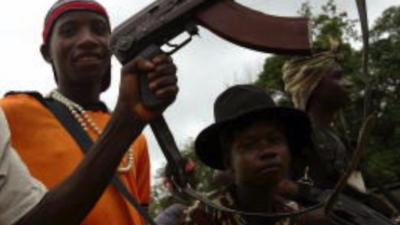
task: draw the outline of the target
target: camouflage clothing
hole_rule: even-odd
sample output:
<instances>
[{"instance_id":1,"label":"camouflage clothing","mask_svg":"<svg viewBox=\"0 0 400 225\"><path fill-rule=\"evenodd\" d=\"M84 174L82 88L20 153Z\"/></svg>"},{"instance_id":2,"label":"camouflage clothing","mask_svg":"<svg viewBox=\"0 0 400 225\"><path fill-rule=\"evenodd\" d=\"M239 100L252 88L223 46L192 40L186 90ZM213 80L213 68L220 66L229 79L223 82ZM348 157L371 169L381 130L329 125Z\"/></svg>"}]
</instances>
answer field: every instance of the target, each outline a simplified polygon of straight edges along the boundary
<instances>
[{"instance_id":1,"label":"camouflage clothing","mask_svg":"<svg viewBox=\"0 0 400 225\"><path fill-rule=\"evenodd\" d=\"M183 218L182 219L182 224L185 225L244 225L248 224L243 216L220 211L206 206L198 201L195 201L193 205L186 210ZM237 207L235 200L232 195L232 191L228 189L224 189L226 190L215 192L209 195L209 199L218 205L229 208L236 209ZM292 212L299 209L298 204L292 201L288 201L281 199L277 200L275 205L274 212ZM262 222L262 224L269 225L287 225L291 224L289 217L278 221ZM295 225L297 223L291 223Z\"/></svg>"},{"instance_id":2,"label":"camouflage clothing","mask_svg":"<svg viewBox=\"0 0 400 225\"><path fill-rule=\"evenodd\" d=\"M333 188L334 186L346 169L349 162L350 155L346 147L343 142L333 129L319 128L314 126L313 139L315 151L311 153L314 159L311 159L312 163L318 164L314 166L312 164L310 170L312 178L318 187L325 189L326 188Z\"/></svg>"},{"instance_id":3,"label":"camouflage clothing","mask_svg":"<svg viewBox=\"0 0 400 225\"><path fill-rule=\"evenodd\" d=\"M285 90L289 93L296 108L306 111L308 102L313 92L327 73L341 66L337 63L337 54L333 51L328 51L309 57L298 58L287 62L283 68L283 80L285 84ZM310 175L318 187L323 188L333 188L336 183L348 165L350 155L348 151L348 146L345 146L342 140L338 137L337 132L330 128L322 128L313 126L313 135L314 149L309 153L310 165Z\"/></svg>"}]
</instances>

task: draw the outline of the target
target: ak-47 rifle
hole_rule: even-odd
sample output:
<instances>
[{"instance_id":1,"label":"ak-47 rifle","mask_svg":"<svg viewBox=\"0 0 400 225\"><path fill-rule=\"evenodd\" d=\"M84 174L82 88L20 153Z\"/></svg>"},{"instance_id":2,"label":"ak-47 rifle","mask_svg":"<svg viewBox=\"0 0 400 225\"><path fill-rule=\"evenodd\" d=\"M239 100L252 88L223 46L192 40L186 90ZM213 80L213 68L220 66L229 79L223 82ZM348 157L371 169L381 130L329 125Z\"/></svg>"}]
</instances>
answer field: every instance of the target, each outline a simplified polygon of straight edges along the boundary
<instances>
[{"instance_id":1,"label":"ak-47 rifle","mask_svg":"<svg viewBox=\"0 0 400 225\"><path fill-rule=\"evenodd\" d=\"M251 49L269 53L307 55L311 53L311 42L309 28L309 22L307 18L292 18L267 15L243 6L231 0L157 0L118 26L112 33L110 44L110 49L120 62L124 64L135 58L140 57L149 59L161 53L161 46L168 45L174 48L165 54L171 55L190 42L193 36L198 33L198 25L203 26L219 36L235 44ZM164 118L162 116L151 123L151 127L168 162L173 166L174 182L180 192L200 200L209 206L224 211L249 215L259 215L264 217L277 218L299 215L305 211L289 214L271 215L241 212L217 206L192 190L185 178L182 163L182 158L172 135ZM141 97L145 105L150 108L157 108L159 103L147 87L148 80L146 75L139 75ZM173 39L184 32L188 32L191 37L177 45L168 43ZM146 218L150 224L156 224L150 219Z\"/></svg>"},{"instance_id":2,"label":"ak-47 rifle","mask_svg":"<svg viewBox=\"0 0 400 225\"><path fill-rule=\"evenodd\" d=\"M271 16L255 11L229 0L158 0L151 4L135 15L128 19L116 28L112 33L110 44L110 49L120 62L124 64L136 57L150 58L162 52L160 47L166 44L175 47L172 51L165 53L170 55L189 43L193 35L198 33L198 25L205 27L225 39L241 46L260 51L273 53L290 54L311 54L311 41L309 35L309 22L307 18L294 18ZM151 123L162 149L174 149L173 137L163 121ZM153 97L147 87L147 76L140 76L142 98L146 106L150 108L156 108L158 104L157 98ZM185 32L189 32L190 38L178 45L169 44L170 40ZM176 162L181 160L179 156L167 153L166 157L169 162ZM165 141L166 133L169 138ZM164 124L160 128L160 123ZM182 171L177 174L182 174Z\"/></svg>"},{"instance_id":3,"label":"ak-47 rifle","mask_svg":"<svg viewBox=\"0 0 400 225\"><path fill-rule=\"evenodd\" d=\"M139 55L152 45L160 47L167 43L175 37L186 31L192 36L198 33L197 25L200 25L208 29L231 42L248 48L265 52L285 54L310 54L309 23L307 18L294 18L271 16L255 11L236 3L231 0L158 0L153 3L115 28L112 35L110 45L112 51L121 63L125 63L135 57ZM188 43L189 40L177 46L176 50Z\"/></svg>"}]
</instances>

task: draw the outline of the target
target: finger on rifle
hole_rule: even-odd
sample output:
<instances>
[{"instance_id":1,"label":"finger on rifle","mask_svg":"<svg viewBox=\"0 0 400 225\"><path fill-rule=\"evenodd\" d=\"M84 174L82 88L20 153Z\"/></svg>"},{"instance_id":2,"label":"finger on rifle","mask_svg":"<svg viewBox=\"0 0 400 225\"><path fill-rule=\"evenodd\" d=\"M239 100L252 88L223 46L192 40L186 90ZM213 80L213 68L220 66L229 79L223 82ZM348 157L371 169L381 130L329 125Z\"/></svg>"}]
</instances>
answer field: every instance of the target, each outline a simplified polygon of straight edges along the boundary
<instances>
[{"instance_id":1,"label":"finger on rifle","mask_svg":"<svg viewBox=\"0 0 400 225\"><path fill-rule=\"evenodd\" d=\"M172 85L165 87L161 89L157 90L155 94L158 98L166 103L170 103L174 101L179 90L179 88L175 85Z\"/></svg>"},{"instance_id":2,"label":"finger on rifle","mask_svg":"<svg viewBox=\"0 0 400 225\"><path fill-rule=\"evenodd\" d=\"M158 55L152 59L152 62L157 65L164 63L172 63L173 61L171 57L165 54L162 54Z\"/></svg>"},{"instance_id":3,"label":"finger on rifle","mask_svg":"<svg viewBox=\"0 0 400 225\"><path fill-rule=\"evenodd\" d=\"M154 70L155 66L151 61L143 59L144 58L140 58L133 60L124 65L122 73L128 73L135 74L138 72L152 72L150 71Z\"/></svg>"},{"instance_id":4,"label":"finger on rifle","mask_svg":"<svg viewBox=\"0 0 400 225\"><path fill-rule=\"evenodd\" d=\"M176 76L177 68L174 64L170 63L166 64L164 64L156 66L154 70L155 71L148 74L148 78L150 81L160 78L158 77L169 76Z\"/></svg>"},{"instance_id":5,"label":"finger on rifle","mask_svg":"<svg viewBox=\"0 0 400 225\"><path fill-rule=\"evenodd\" d=\"M177 86L177 77L175 76L164 76L153 80L149 82L149 88L157 97L161 97L156 94L166 88Z\"/></svg>"}]
</instances>

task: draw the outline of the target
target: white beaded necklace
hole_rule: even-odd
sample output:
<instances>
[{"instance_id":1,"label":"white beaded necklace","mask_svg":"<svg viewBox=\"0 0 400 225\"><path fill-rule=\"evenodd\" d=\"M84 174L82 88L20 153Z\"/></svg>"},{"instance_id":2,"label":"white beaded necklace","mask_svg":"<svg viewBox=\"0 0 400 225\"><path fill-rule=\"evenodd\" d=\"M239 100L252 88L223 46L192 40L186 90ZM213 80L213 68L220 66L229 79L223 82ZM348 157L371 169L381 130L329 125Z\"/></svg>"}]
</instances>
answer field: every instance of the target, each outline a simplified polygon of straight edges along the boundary
<instances>
[{"instance_id":1,"label":"white beaded necklace","mask_svg":"<svg viewBox=\"0 0 400 225\"><path fill-rule=\"evenodd\" d=\"M66 106L73 116L79 123L86 132L89 132L90 129L96 133L96 135L100 136L102 132L102 131L97 124L96 124L83 107L69 99L56 90L53 90L49 95L49 97L57 101ZM126 165L120 166L119 165L118 172L123 173L125 173L131 170L134 166L134 159L133 150L131 146L127 152L127 161Z\"/></svg>"}]
</instances>

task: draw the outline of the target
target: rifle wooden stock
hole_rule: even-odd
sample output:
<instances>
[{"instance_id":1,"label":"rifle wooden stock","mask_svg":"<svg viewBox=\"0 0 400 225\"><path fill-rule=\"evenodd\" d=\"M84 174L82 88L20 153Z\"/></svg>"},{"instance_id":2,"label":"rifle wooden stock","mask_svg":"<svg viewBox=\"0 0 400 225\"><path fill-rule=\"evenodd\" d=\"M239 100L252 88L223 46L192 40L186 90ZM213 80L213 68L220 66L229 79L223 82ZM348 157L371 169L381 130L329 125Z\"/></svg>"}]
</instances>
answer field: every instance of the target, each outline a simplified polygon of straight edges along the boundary
<instances>
[{"instance_id":1,"label":"rifle wooden stock","mask_svg":"<svg viewBox=\"0 0 400 225\"><path fill-rule=\"evenodd\" d=\"M309 37L309 20L305 18L295 18L271 16L248 8L229 0L223 0L211 5L203 10L199 10L196 16L200 24L213 32L223 38L238 45L255 50L266 52L282 54L310 54L310 45L311 41Z\"/></svg>"},{"instance_id":2,"label":"rifle wooden stock","mask_svg":"<svg viewBox=\"0 0 400 225\"><path fill-rule=\"evenodd\" d=\"M229 41L241 46L260 51L274 53L297 54L309 54L311 50L308 21L307 19L277 17L268 15L249 9L230 0L160 0L153 3L115 28L111 36L110 49L122 64L126 63L136 57L149 57L145 52L157 52L150 49L158 49L172 39L186 31L193 34L196 26L201 25ZM174 168L174 175L181 191L188 190L189 195L193 197L200 197L195 192L191 192L182 170L181 155L172 135L163 116L151 123L152 128L167 160ZM303 214L319 207L323 204L319 204L299 212L274 215L264 214L259 216L270 218L279 218ZM147 85L141 83L141 95L145 95L142 89ZM156 105L156 103L143 102L147 105ZM230 211L247 214L236 210L224 209Z\"/></svg>"},{"instance_id":3,"label":"rifle wooden stock","mask_svg":"<svg viewBox=\"0 0 400 225\"><path fill-rule=\"evenodd\" d=\"M218 35L229 41L241 46L255 50L272 53L287 54L310 54L311 45L308 19L304 18L292 18L272 16L245 7L230 0L160 0L153 3L115 28L111 36L110 47L112 51L119 60L123 64L137 56L141 52L149 45L156 45L160 47L178 35L197 25L201 25Z\"/></svg>"}]
</instances>

